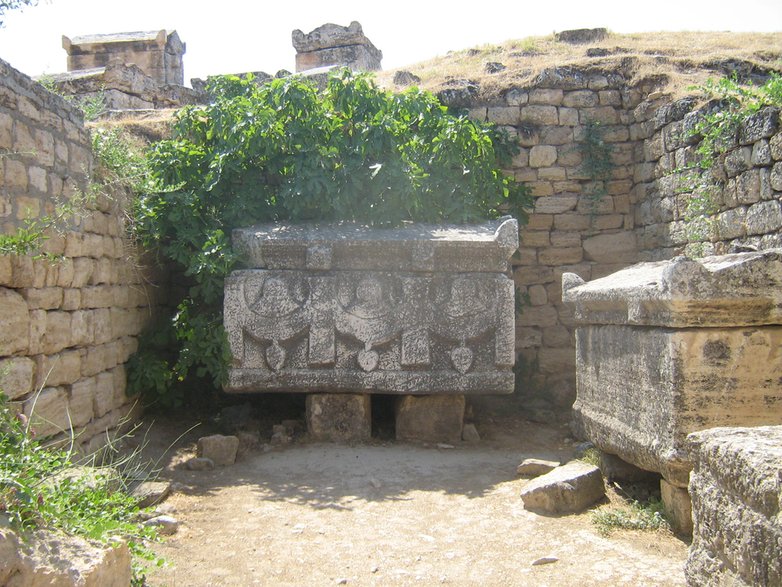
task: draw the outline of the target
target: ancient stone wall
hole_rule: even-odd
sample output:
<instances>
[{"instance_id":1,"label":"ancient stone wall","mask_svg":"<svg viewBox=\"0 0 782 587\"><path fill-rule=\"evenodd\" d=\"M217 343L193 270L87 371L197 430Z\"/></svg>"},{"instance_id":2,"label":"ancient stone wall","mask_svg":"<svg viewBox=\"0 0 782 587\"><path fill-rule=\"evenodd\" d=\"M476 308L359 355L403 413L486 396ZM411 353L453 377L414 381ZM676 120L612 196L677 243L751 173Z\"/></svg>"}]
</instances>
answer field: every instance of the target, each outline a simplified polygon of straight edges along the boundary
<instances>
[{"instance_id":1,"label":"ancient stone wall","mask_svg":"<svg viewBox=\"0 0 782 587\"><path fill-rule=\"evenodd\" d=\"M39 436L54 436L71 429L76 433L76 442L86 448L100 441L100 437L132 412L135 400L126 396L125 362L137 347L137 335L150 317L157 289L145 286L145 278L125 239L123 201L105 194L87 200L63 232L50 232L42 250L57 257L52 259L10 255L0 256L0 386L25 414L33 414L32 426ZM12 234L28 220L54 215L63 202L77 202L86 192L93 165L89 135L77 110L8 64L0 60L0 222L4 234Z\"/></svg>"},{"instance_id":2,"label":"ancient stone wall","mask_svg":"<svg viewBox=\"0 0 782 587\"><path fill-rule=\"evenodd\" d=\"M619 68L605 71L563 68L546 70L528 87L510 88L494 101L479 100L477 89L470 82L457 80L438 94L444 103L468 109L472 117L497 123L518 139L521 150L510 171L532 188L535 204L527 225L521 230L522 242L514 270L515 284L529 303L517 319L517 389L532 417L551 417L551 408L564 415L575 399L575 349L573 313L561 302L561 275L569 271L587 280L599 278L642 260L667 259L682 253L697 232L686 228L684 221L685 194L680 194L671 172L693 159L694 145L684 132L694 124L694 98L674 102L659 91L660 79L634 80ZM776 109L754 117L723 165L728 187L716 196L720 209L706 237L700 253L780 246L782 222L780 203L782 142ZM598 132L597 140L607 145L610 161L609 177L602 183L589 168L589 132Z\"/></svg>"},{"instance_id":3,"label":"ancient stone wall","mask_svg":"<svg viewBox=\"0 0 782 587\"><path fill-rule=\"evenodd\" d=\"M692 137L692 130L701 112L695 109L695 100L688 98L654 109L643 105L635 110L634 135L643 140L637 148L633 200L637 202L634 223L641 260L667 259L686 249L699 254L722 254L744 250L763 250L782 246L782 138L779 109L768 108L752 116L739 130L738 139L715 164L714 171L717 180L706 203L716 211L712 220L698 222L688 210L687 202L692 196L693 182L682 169L694 162L697 137Z\"/></svg>"}]
</instances>

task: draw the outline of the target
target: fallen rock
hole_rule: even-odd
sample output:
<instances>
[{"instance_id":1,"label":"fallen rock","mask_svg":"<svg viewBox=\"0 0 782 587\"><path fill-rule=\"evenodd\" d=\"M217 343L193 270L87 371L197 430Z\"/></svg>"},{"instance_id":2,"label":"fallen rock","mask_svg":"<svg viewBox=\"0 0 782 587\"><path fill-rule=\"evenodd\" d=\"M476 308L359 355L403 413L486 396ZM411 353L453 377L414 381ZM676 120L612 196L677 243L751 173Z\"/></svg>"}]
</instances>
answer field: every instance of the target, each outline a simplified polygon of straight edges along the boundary
<instances>
[{"instance_id":1,"label":"fallen rock","mask_svg":"<svg viewBox=\"0 0 782 587\"><path fill-rule=\"evenodd\" d=\"M159 504L171 493L171 483L167 481L144 481L131 485L129 494L137 500L138 507L142 509L148 507Z\"/></svg>"},{"instance_id":2,"label":"fallen rock","mask_svg":"<svg viewBox=\"0 0 782 587\"><path fill-rule=\"evenodd\" d=\"M470 423L464 425L462 432L462 440L466 442L479 442L481 439L480 435L475 425Z\"/></svg>"},{"instance_id":3,"label":"fallen rock","mask_svg":"<svg viewBox=\"0 0 782 587\"><path fill-rule=\"evenodd\" d=\"M560 42L571 44L581 44L595 42L602 40L609 34L606 28L595 28L593 29L582 29L566 30L555 34L555 39Z\"/></svg>"},{"instance_id":4,"label":"fallen rock","mask_svg":"<svg viewBox=\"0 0 782 587\"><path fill-rule=\"evenodd\" d=\"M532 562L532 566L537 566L555 563L559 560L557 557L550 556L546 557L542 557Z\"/></svg>"},{"instance_id":5,"label":"fallen rock","mask_svg":"<svg viewBox=\"0 0 782 587\"><path fill-rule=\"evenodd\" d=\"M484 66L485 73L492 74L498 73L508 68L500 62L487 62Z\"/></svg>"},{"instance_id":6,"label":"fallen rock","mask_svg":"<svg viewBox=\"0 0 782 587\"><path fill-rule=\"evenodd\" d=\"M577 461L572 461L530 481L522 490L521 495L525 508L529 510L550 513L576 513L582 511L600 499L605 495L605 489L601 473L598 467Z\"/></svg>"},{"instance_id":7,"label":"fallen rock","mask_svg":"<svg viewBox=\"0 0 782 587\"><path fill-rule=\"evenodd\" d=\"M235 436L224 436L218 434L200 438L197 443L197 456L201 458L207 458L212 460L215 466L223 466L235 464L239 443L239 439Z\"/></svg>"},{"instance_id":8,"label":"fallen rock","mask_svg":"<svg viewBox=\"0 0 782 587\"><path fill-rule=\"evenodd\" d=\"M156 528L161 535L173 535L179 530L179 523L177 519L168 515L159 515L143 522L143 525Z\"/></svg>"},{"instance_id":9,"label":"fallen rock","mask_svg":"<svg viewBox=\"0 0 782 587\"><path fill-rule=\"evenodd\" d=\"M131 555L126 543L120 542L110 546L97 545L80 538L45 530L36 531L22 543L16 534L7 528L0 528L0 585L78 587L76 586L125 587L131 584Z\"/></svg>"},{"instance_id":10,"label":"fallen rock","mask_svg":"<svg viewBox=\"0 0 782 587\"><path fill-rule=\"evenodd\" d=\"M534 458L528 458L518 465L517 470L518 475L526 477L536 477L547 474L554 469L560 466L560 462Z\"/></svg>"},{"instance_id":11,"label":"fallen rock","mask_svg":"<svg viewBox=\"0 0 782 587\"><path fill-rule=\"evenodd\" d=\"M421 82L421 78L411 72L404 70L400 70L395 72L393 79L393 84L403 86L408 86L420 83Z\"/></svg>"},{"instance_id":12,"label":"fallen rock","mask_svg":"<svg viewBox=\"0 0 782 587\"><path fill-rule=\"evenodd\" d=\"M215 468L215 464L210 458L200 457L193 457L186 462L185 465L188 470L195 471L203 471L212 470Z\"/></svg>"}]
</instances>

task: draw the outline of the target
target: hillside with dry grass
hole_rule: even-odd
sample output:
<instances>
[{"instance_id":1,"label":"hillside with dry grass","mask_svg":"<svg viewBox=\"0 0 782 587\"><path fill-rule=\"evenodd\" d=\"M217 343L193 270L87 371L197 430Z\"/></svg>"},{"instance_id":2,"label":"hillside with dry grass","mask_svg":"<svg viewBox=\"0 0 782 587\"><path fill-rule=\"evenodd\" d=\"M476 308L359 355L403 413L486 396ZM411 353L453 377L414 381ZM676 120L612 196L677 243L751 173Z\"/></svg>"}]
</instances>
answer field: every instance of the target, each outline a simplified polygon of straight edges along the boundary
<instances>
[{"instance_id":1,"label":"hillside with dry grass","mask_svg":"<svg viewBox=\"0 0 782 587\"><path fill-rule=\"evenodd\" d=\"M535 86L543 72L557 70L575 70L587 72L617 73L634 82L653 80L660 90L677 97L687 93L690 86L702 84L709 78L735 75L743 82L762 81L773 71L782 71L782 32L767 33L695 32L666 32L622 34L608 32L602 39L585 43L569 43L558 40L558 36L534 37L450 52L446 55L401 68L420 78L419 87L437 92L455 83L470 82L478 86L481 98L490 99L500 95L506 88ZM377 77L379 85L391 89L401 89L400 85L394 83L395 70L380 72Z\"/></svg>"}]
</instances>

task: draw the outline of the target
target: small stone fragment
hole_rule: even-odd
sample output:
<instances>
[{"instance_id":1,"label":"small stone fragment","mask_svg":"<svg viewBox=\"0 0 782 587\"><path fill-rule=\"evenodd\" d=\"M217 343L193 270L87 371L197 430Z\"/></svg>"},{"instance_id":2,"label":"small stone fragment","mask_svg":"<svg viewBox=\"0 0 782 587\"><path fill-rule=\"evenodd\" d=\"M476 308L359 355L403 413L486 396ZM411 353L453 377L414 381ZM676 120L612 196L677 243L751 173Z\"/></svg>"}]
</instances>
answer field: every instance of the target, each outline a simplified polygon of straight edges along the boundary
<instances>
[{"instance_id":1,"label":"small stone fragment","mask_svg":"<svg viewBox=\"0 0 782 587\"><path fill-rule=\"evenodd\" d=\"M208 458L212 460L215 466L223 466L235 464L239 443L239 439L235 436L226 436L217 434L200 438L197 443L197 456L203 458Z\"/></svg>"},{"instance_id":2,"label":"small stone fragment","mask_svg":"<svg viewBox=\"0 0 782 587\"><path fill-rule=\"evenodd\" d=\"M346 578L340 578L339 580L338 578L336 583L339 585L344 585L348 583L348 579Z\"/></svg>"},{"instance_id":3,"label":"small stone fragment","mask_svg":"<svg viewBox=\"0 0 782 587\"><path fill-rule=\"evenodd\" d=\"M555 563L559 561L558 557L549 556L545 557L542 557L532 562L532 566L537 566Z\"/></svg>"},{"instance_id":4,"label":"small stone fragment","mask_svg":"<svg viewBox=\"0 0 782 587\"><path fill-rule=\"evenodd\" d=\"M492 74L498 73L508 68L500 62L487 62L484 66L485 73Z\"/></svg>"},{"instance_id":5,"label":"small stone fragment","mask_svg":"<svg viewBox=\"0 0 782 587\"><path fill-rule=\"evenodd\" d=\"M526 477L537 477L548 473L559 466L560 466L560 462L534 458L526 458L517 468L517 474Z\"/></svg>"},{"instance_id":6,"label":"small stone fragment","mask_svg":"<svg viewBox=\"0 0 782 587\"><path fill-rule=\"evenodd\" d=\"M411 72L404 70L400 70L395 72L393 79L393 84L403 86L408 86L420 83L422 79Z\"/></svg>"},{"instance_id":7,"label":"small stone fragment","mask_svg":"<svg viewBox=\"0 0 782 587\"><path fill-rule=\"evenodd\" d=\"M188 470L195 471L202 471L213 470L215 466L214 462L210 458L200 457L193 457L186 462L185 465Z\"/></svg>"},{"instance_id":8,"label":"small stone fragment","mask_svg":"<svg viewBox=\"0 0 782 587\"><path fill-rule=\"evenodd\" d=\"M479 442L481 439L480 435L475 425L470 423L464 425L462 432L462 440L466 442Z\"/></svg>"},{"instance_id":9,"label":"small stone fragment","mask_svg":"<svg viewBox=\"0 0 782 587\"><path fill-rule=\"evenodd\" d=\"M150 519L142 523L145 524L143 525L157 528L158 532L163 535L173 535L178 531L179 523L174 517L166 515L162 515Z\"/></svg>"},{"instance_id":10,"label":"small stone fragment","mask_svg":"<svg viewBox=\"0 0 782 587\"><path fill-rule=\"evenodd\" d=\"M436 445L438 449L447 450L453 449L456 448L452 445L445 443L439 443Z\"/></svg>"},{"instance_id":11,"label":"small stone fragment","mask_svg":"<svg viewBox=\"0 0 782 587\"><path fill-rule=\"evenodd\" d=\"M374 478L374 477L370 479L370 483L375 489L379 489L382 487L382 483L376 478Z\"/></svg>"},{"instance_id":12,"label":"small stone fragment","mask_svg":"<svg viewBox=\"0 0 782 587\"><path fill-rule=\"evenodd\" d=\"M550 513L576 513L582 511L600 499L605 495L605 489L601 473L598 467L577 461L572 461L530 481L522 490L521 495L525 508L531 511L538 511Z\"/></svg>"},{"instance_id":13,"label":"small stone fragment","mask_svg":"<svg viewBox=\"0 0 782 587\"><path fill-rule=\"evenodd\" d=\"M138 503L138 507L141 509L158 504L164 500L168 496L171 491L171 483L167 481L144 481L131 486L130 491L130 495L136 499Z\"/></svg>"}]
</instances>

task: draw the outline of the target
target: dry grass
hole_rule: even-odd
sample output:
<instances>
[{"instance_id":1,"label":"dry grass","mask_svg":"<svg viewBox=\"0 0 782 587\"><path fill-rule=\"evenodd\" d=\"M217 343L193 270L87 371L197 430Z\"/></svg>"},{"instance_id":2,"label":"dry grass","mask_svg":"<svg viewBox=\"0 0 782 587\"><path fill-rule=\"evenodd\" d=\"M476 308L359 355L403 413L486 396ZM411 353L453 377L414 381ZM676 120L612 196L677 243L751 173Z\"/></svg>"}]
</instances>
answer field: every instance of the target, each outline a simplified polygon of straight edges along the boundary
<instances>
[{"instance_id":1,"label":"dry grass","mask_svg":"<svg viewBox=\"0 0 782 587\"><path fill-rule=\"evenodd\" d=\"M447 55L401 68L410 71L421 78L420 87L433 91L440 89L449 80L468 79L479 84L483 98L492 98L508 87L523 87L532 85L536 76L543 70L558 67L572 67L591 71L622 72L634 81L659 77L664 91L678 97L685 94L690 86L700 84L710 77L726 75L736 68L742 73L754 74L773 70L782 71L782 33L678 32L620 34L610 33L602 41L575 45L557 41L554 36L538 37L507 41L499 45L489 45L451 52ZM394 90L393 77L396 69L377 74L378 85ZM502 63L507 68L498 73L487 73L485 67L488 62ZM602 51L602 56L587 56L587 49Z\"/></svg>"}]
</instances>

